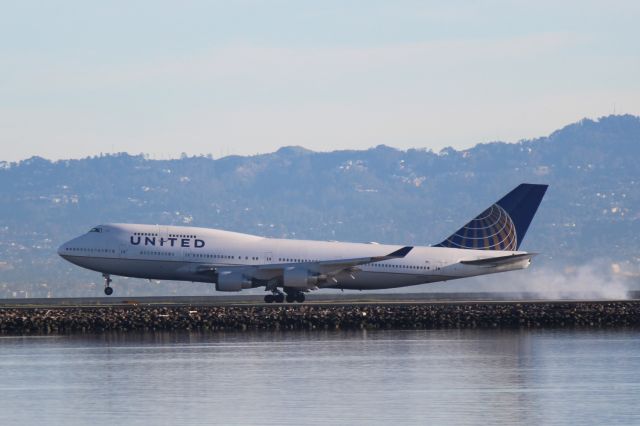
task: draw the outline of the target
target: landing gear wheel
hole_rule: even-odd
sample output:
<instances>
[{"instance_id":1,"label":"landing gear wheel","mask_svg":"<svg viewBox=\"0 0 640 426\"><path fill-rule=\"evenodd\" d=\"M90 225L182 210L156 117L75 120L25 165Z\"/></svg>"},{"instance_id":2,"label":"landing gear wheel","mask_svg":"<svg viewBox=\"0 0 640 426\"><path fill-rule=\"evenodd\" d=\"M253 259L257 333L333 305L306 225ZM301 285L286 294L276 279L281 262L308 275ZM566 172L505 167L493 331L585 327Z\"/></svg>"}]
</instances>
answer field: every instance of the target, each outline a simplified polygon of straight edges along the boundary
<instances>
[{"instance_id":1,"label":"landing gear wheel","mask_svg":"<svg viewBox=\"0 0 640 426\"><path fill-rule=\"evenodd\" d=\"M102 275L105 281L104 285L105 285L104 291L105 295L109 296L110 295L113 293L113 288L110 287L110 284L112 281L109 274L105 273L102 274Z\"/></svg>"},{"instance_id":2,"label":"landing gear wheel","mask_svg":"<svg viewBox=\"0 0 640 426\"><path fill-rule=\"evenodd\" d=\"M274 296L274 298L276 303L283 303L284 301L284 294L280 293Z\"/></svg>"},{"instance_id":3,"label":"landing gear wheel","mask_svg":"<svg viewBox=\"0 0 640 426\"><path fill-rule=\"evenodd\" d=\"M275 296L271 294L269 294L264 296L264 302L267 303L273 303L275 298Z\"/></svg>"},{"instance_id":4,"label":"landing gear wheel","mask_svg":"<svg viewBox=\"0 0 640 426\"><path fill-rule=\"evenodd\" d=\"M295 301L299 303L303 303L305 300L305 294L301 292L300 292L295 295Z\"/></svg>"},{"instance_id":5,"label":"landing gear wheel","mask_svg":"<svg viewBox=\"0 0 640 426\"><path fill-rule=\"evenodd\" d=\"M293 294L287 294L286 299L287 303L293 303L295 300L295 295Z\"/></svg>"}]
</instances>

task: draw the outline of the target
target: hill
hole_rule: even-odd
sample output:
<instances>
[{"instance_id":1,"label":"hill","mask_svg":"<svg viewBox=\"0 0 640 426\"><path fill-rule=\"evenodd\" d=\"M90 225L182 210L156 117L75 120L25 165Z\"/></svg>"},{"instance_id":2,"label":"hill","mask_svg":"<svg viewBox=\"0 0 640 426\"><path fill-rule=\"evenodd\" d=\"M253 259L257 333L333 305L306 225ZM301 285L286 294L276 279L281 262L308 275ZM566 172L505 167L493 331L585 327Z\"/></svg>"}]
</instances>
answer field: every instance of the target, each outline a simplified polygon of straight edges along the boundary
<instances>
[{"instance_id":1,"label":"hill","mask_svg":"<svg viewBox=\"0 0 640 426\"><path fill-rule=\"evenodd\" d=\"M512 143L496 142L479 144L465 151L448 148L436 153L425 149L398 150L384 145L362 151L313 152L299 147L286 147L270 154L242 157L185 157L173 160L151 160L142 155L116 154L73 160L51 161L37 157L14 163L0 162L0 296L93 295L101 277L67 264L55 255L57 245L101 222L135 222L191 225L220 228L269 236L333 240L423 244L437 243L520 182L547 183L551 186L521 248L543 253L538 262L550 265L579 265L595 260L636 264L640 259L640 117L626 115L579 121L544 137ZM132 294L153 293L151 286L129 287ZM205 294L211 291L205 284L188 291ZM180 294L185 287L169 287Z\"/></svg>"}]
</instances>

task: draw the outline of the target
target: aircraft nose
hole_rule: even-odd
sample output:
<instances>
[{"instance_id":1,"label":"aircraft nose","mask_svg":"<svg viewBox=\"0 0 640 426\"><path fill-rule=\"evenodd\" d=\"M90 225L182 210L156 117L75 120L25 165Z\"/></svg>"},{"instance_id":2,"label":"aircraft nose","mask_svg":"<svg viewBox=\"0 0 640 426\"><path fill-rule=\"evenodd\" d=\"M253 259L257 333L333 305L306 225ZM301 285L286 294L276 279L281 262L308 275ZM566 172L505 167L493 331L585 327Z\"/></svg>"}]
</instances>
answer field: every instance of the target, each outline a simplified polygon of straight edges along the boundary
<instances>
[{"instance_id":1,"label":"aircraft nose","mask_svg":"<svg viewBox=\"0 0 640 426\"><path fill-rule=\"evenodd\" d=\"M66 242L64 243L58 247L57 252L58 255L62 257L64 257L65 254L67 250L69 242Z\"/></svg>"}]
</instances>

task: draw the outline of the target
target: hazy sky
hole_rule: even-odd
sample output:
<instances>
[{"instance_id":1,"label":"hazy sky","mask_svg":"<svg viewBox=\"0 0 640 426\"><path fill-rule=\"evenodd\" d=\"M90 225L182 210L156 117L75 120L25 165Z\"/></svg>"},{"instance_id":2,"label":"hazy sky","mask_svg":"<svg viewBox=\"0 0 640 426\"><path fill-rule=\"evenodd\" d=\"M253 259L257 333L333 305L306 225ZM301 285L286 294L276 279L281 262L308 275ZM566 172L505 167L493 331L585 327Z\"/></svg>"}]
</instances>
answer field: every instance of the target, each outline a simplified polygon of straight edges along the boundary
<instances>
[{"instance_id":1,"label":"hazy sky","mask_svg":"<svg viewBox=\"0 0 640 426\"><path fill-rule=\"evenodd\" d=\"M145 152L156 158L209 152L214 155L266 153L285 145L299 145L315 150L365 148L384 143L398 148L425 147L438 150L447 145L463 148L491 140L513 141L543 135L583 117L595 118L615 112L640 115L640 1L469 1L219 1L20 1L0 2L0 160L16 160L36 155L52 158L73 158L116 151Z\"/></svg>"}]
</instances>

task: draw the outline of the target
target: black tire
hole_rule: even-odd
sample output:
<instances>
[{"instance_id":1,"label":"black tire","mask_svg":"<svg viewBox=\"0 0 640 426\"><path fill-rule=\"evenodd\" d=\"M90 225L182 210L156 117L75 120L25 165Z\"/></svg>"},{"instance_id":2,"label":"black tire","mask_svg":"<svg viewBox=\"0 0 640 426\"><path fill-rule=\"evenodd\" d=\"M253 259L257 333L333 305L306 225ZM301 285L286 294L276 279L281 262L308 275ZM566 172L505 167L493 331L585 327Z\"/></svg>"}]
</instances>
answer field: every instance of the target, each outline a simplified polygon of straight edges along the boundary
<instances>
[{"instance_id":1,"label":"black tire","mask_svg":"<svg viewBox=\"0 0 640 426\"><path fill-rule=\"evenodd\" d=\"M113 292L113 288L111 287L105 287L104 291L105 295L110 296Z\"/></svg>"},{"instance_id":2,"label":"black tire","mask_svg":"<svg viewBox=\"0 0 640 426\"><path fill-rule=\"evenodd\" d=\"M293 303L295 300L295 295L291 294L287 294L286 299L287 303Z\"/></svg>"},{"instance_id":3,"label":"black tire","mask_svg":"<svg viewBox=\"0 0 640 426\"><path fill-rule=\"evenodd\" d=\"M273 303L274 301L274 295L270 294L264 296L264 302L267 303Z\"/></svg>"},{"instance_id":4,"label":"black tire","mask_svg":"<svg viewBox=\"0 0 640 426\"><path fill-rule=\"evenodd\" d=\"M284 296L283 294L279 294L275 296L275 302L278 303L283 303L284 301Z\"/></svg>"},{"instance_id":5,"label":"black tire","mask_svg":"<svg viewBox=\"0 0 640 426\"><path fill-rule=\"evenodd\" d=\"M301 292L300 291L297 295L296 293L295 301L299 303L303 303L305 300L305 294Z\"/></svg>"}]
</instances>

